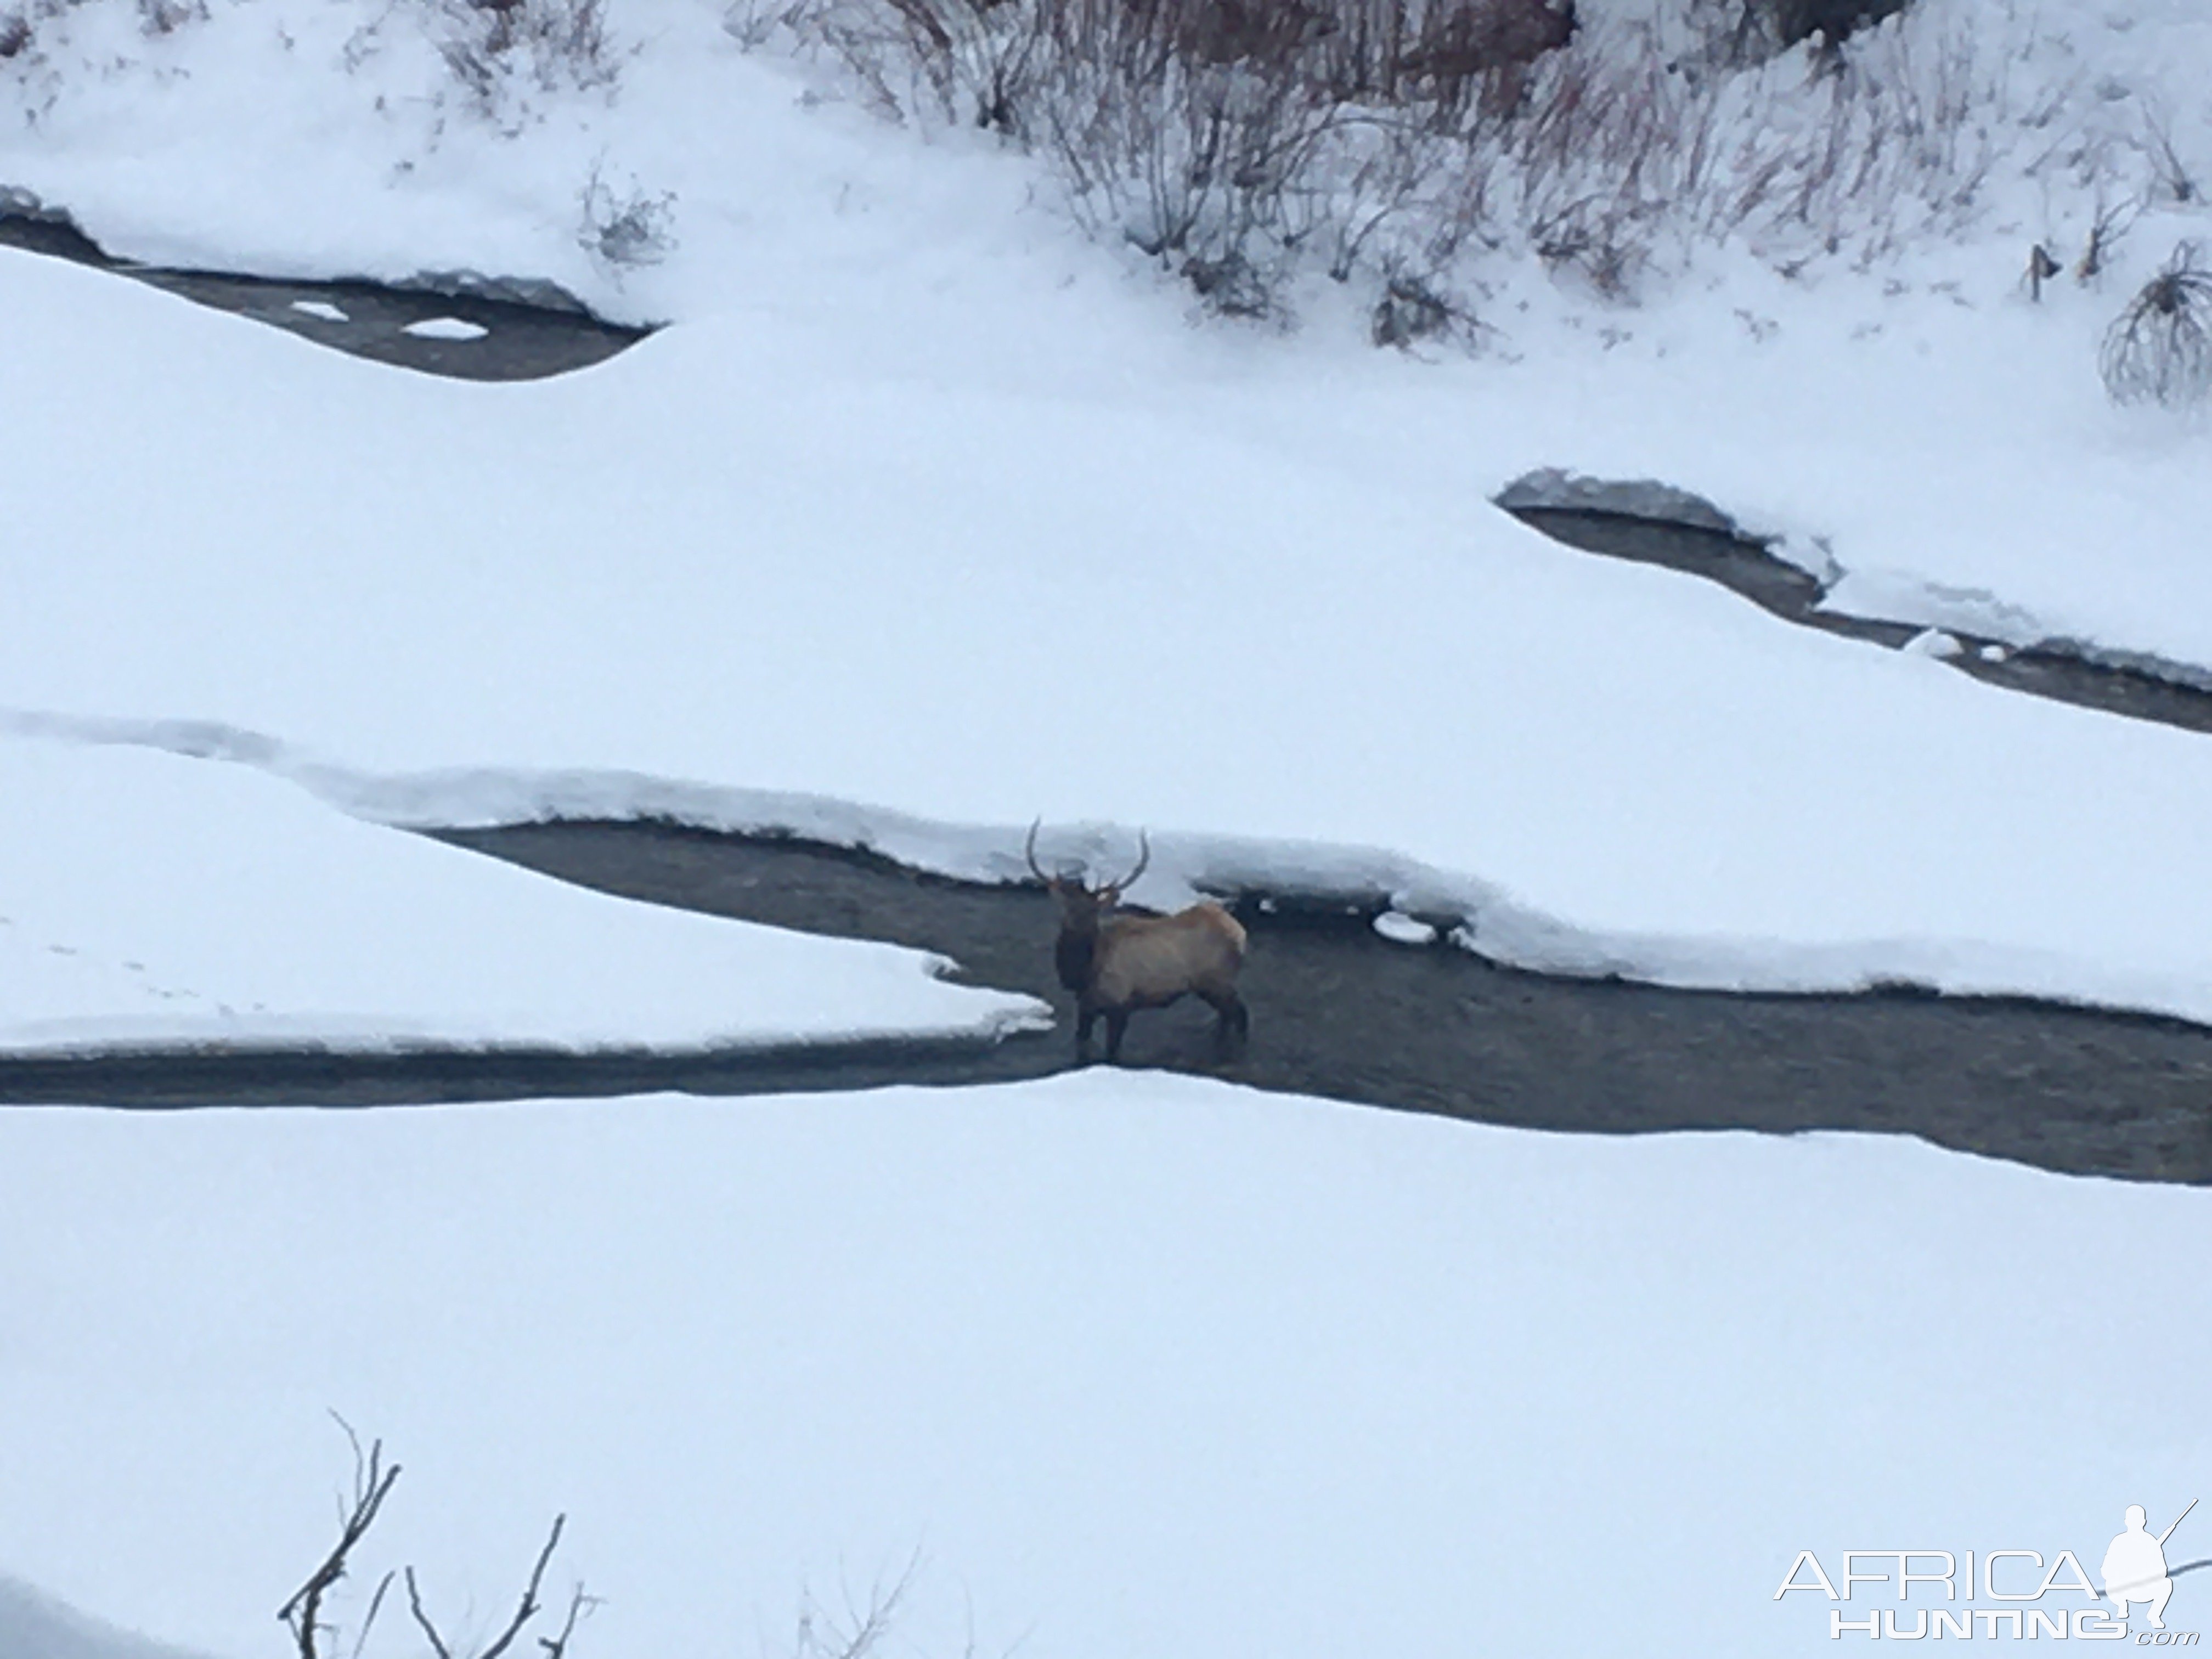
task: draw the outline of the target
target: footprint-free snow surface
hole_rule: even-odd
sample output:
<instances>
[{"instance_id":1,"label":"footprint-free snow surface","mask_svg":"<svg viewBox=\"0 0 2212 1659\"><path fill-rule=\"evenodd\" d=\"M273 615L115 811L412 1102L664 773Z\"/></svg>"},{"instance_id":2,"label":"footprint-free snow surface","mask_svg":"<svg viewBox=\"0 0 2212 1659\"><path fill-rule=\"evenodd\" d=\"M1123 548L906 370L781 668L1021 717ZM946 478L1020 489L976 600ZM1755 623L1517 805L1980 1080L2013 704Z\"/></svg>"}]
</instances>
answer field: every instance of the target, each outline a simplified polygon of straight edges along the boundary
<instances>
[{"instance_id":1,"label":"footprint-free snow surface","mask_svg":"<svg viewBox=\"0 0 2212 1659\"><path fill-rule=\"evenodd\" d=\"M1024 1023L1037 1008L1026 1000L943 983L922 955L623 902L339 814L267 774L140 749L0 737L0 1055L81 1053L92 1048L483 1046L571 1049L654 1045L680 1049L926 1032L988 1032Z\"/></svg>"},{"instance_id":2,"label":"footprint-free snow surface","mask_svg":"<svg viewBox=\"0 0 2212 1659\"><path fill-rule=\"evenodd\" d=\"M549 1588L603 1595L579 1651L618 1659L793 1647L801 1587L836 1613L923 1559L896 1635L904 1650L1096 1656L1537 1654L1567 1633L1663 1659L1830 1651L1826 1598L1774 1594L1803 1548L1839 1573L1844 1549L2070 1549L2094 1567L2130 1501L2166 1521L2212 1480L2202 1404L2212 1307L2200 1260L2212 1193L2058 1178L1886 1138L1554 1137L1279 1100L1188 1079L1097 1072L987 1092L906 1091L737 1103L663 1098L412 1113L0 1114L0 1421L8 1426L0 1562L67 1601L228 1659L271 1651L273 1610L327 1549L350 1458L328 1408L385 1443L404 1472L332 1615L352 1625L386 1567L416 1563L430 1608L502 1620L554 1513L570 1518ZM2178 1577L2169 1624L2200 1628L2212 1588ZM380 1625L369 1659L416 1654L404 1620ZM1893 1587L1859 1585L1850 1614L1898 1607Z\"/></svg>"}]
</instances>

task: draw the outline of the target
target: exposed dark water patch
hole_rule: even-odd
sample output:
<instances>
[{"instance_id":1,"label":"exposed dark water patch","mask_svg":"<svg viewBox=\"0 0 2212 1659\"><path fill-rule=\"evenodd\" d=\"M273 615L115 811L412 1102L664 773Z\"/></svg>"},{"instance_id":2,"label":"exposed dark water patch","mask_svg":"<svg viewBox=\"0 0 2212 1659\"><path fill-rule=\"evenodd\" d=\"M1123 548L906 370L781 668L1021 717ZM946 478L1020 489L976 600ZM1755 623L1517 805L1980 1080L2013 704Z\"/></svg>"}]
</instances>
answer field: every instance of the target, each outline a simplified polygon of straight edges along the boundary
<instances>
[{"instance_id":1,"label":"exposed dark water patch","mask_svg":"<svg viewBox=\"0 0 2212 1659\"><path fill-rule=\"evenodd\" d=\"M1504 968L1455 946L1410 947L1380 939L1360 906L1238 903L1254 942L1242 987L1254 1017L1249 1050L1227 1066L1215 1062L1211 1012L1196 1004L1138 1017L1127 1034L1127 1062L1226 1077L1255 1086L1503 1125L1607 1133L1718 1129L1894 1132L2056 1171L2212 1185L2212 1031L2179 1021L2003 999L1946 998L1913 991L1818 996L1727 994L1545 976ZM958 1038L694 1053L207 1054L0 1061L0 1101L167 1107L219 1104L368 1105L673 1090L710 1095L1008 1081L1062 1071L1073 1062L1071 1014L1051 967L1057 908L1039 889L979 885L917 872L873 854L794 839L743 837L653 823L566 822L444 833L441 838L580 884L641 900L836 936L888 941L951 957L966 981L1039 995L1061 1012L1057 1030L1000 1040Z\"/></svg>"},{"instance_id":2,"label":"exposed dark water patch","mask_svg":"<svg viewBox=\"0 0 2212 1659\"><path fill-rule=\"evenodd\" d=\"M68 259L137 280L212 308L252 319L351 355L428 374L482 381L518 381L548 378L605 361L652 331L604 321L547 284L495 282L457 273L439 284L388 285L362 281L300 282L147 265L111 257L64 217L7 211L0 204L0 245ZM447 319L482 332L459 338L434 331Z\"/></svg>"},{"instance_id":3,"label":"exposed dark water patch","mask_svg":"<svg viewBox=\"0 0 2212 1659\"><path fill-rule=\"evenodd\" d=\"M0 1060L0 1105L83 1104L153 1109L234 1106L381 1107L557 1097L600 1097L668 1091L709 1095L777 1094L883 1086L1008 1081L1050 1074L1066 1064L1059 1044L1033 1033L1006 1038L894 1038L680 1052L608 1048L586 1053L517 1047L467 1050L427 1048L376 1053L262 1049L121 1052L74 1058Z\"/></svg>"},{"instance_id":4,"label":"exposed dark water patch","mask_svg":"<svg viewBox=\"0 0 2212 1659\"><path fill-rule=\"evenodd\" d=\"M1778 557L1756 538L1711 525L1669 521L1591 507L1508 505L1506 510L1537 530L1583 550L1682 571L1714 581L1790 623L1896 649L1928 630L1917 624L1850 616L1818 608L1825 589L1814 575ZM2096 660L2063 641L2022 647L1947 627L1961 650L1944 661L1960 671L2004 689L2198 732L2212 732L2212 692L2150 668Z\"/></svg>"},{"instance_id":5,"label":"exposed dark water patch","mask_svg":"<svg viewBox=\"0 0 2212 1659\"><path fill-rule=\"evenodd\" d=\"M1503 1124L1604 1133L1715 1128L1889 1130L2057 1170L2212 1182L2212 1033L2178 1022L1993 999L1948 999L1905 992L1853 996L1742 996L1546 977L1502 968L1455 948L1413 949L1379 939L1360 911L1240 905L1255 942L1243 985L1255 1022L1250 1051L1225 1068L1213 1064L1210 1013L1197 1006L1139 1018L1129 1030L1128 1061L1223 1075L1255 1085ZM970 981L1037 994L1062 1007L1061 1030L995 1043L962 1040L687 1055L437 1054L144 1057L0 1064L0 1098L177 1104L283 1100L356 1103L674 1089L710 1093L859 1087L888 1081L979 1083L1047 1074L1069 1064L1071 1036L1049 958L1055 914L1042 893L934 878L867 854L793 840L757 840L655 824L569 823L450 833L443 838L623 896L835 935L887 940L951 955Z\"/></svg>"},{"instance_id":6,"label":"exposed dark water patch","mask_svg":"<svg viewBox=\"0 0 2212 1659\"><path fill-rule=\"evenodd\" d=\"M1915 1133L1942 1145L2064 1171L2212 1183L2212 1031L2178 1021L2002 999L1953 999L1912 992L1830 996L1741 995L1547 976L1502 967L1456 946L1408 947L1378 938L1364 909L1245 900L1235 907L1254 938L1241 988L1254 1019L1249 1052L1225 1067L1214 1064L1212 1012L1194 1003L1134 1019L1124 1055L1128 1063L1216 1073L1258 1086L1504 1124L1607 1133L1713 1128L1875 1130ZM872 854L795 840L762 840L658 824L568 823L448 833L442 837L577 883L639 899L833 935L877 939L938 951L960 963L965 980L1042 997L1061 1014L1051 1045L1063 1060L1072 1051L1072 1012L1052 970L1056 906L1036 888L983 886L921 873Z\"/></svg>"}]
</instances>

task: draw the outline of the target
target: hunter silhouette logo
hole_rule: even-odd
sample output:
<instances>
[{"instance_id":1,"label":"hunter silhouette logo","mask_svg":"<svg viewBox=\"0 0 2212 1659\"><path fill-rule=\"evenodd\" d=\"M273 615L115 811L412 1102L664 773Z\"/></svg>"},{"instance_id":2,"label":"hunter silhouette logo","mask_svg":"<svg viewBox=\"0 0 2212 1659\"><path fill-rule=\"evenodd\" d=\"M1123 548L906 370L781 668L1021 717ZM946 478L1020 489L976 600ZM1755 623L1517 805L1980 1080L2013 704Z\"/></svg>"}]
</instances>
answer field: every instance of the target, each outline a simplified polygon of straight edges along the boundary
<instances>
[{"instance_id":1,"label":"hunter silhouette logo","mask_svg":"<svg viewBox=\"0 0 2212 1659\"><path fill-rule=\"evenodd\" d=\"M2212 1558L2169 1568L2166 1545L2197 1505L2194 1498L2162 1530L2153 1533L2145 1505L2129 1505L2124 1514L2124 1530L2112 1539L2101 1561L2102 1595L2075 1551L1893 1549L1844 1551L1840 1574L1832 1576L1814 1550L1800 1550L1772 1599L1784 1601L1791 1591L1808 1591L1832 1604L1851 1603L1861 1586L1893 1587L1868 1591L1868 1598L1916 1605L1866 1608L1862 1617L1849 1616L1842 1605L1829 1607L1828 1635L1838 1641L1848 1633L1906 1640L1936 1638L2132 1640L2138 1647L2197 1647L2200 1632L2168 1630L2165 1617L2178 1576L2212 1565ZM2147 1627L2130 1628L2130 1613L2141 1608Z\"/></svg>"},{"instance_id":2,"label":"hunter silhouette logo","mask_svg":"<svg viewBox=\"0 0 2212 1659\"><path fill-rule=\"evenodd\" d=\"M2161 1534L2148 1534L2147 1511L2141 1504L2129 1506L2124 1514L2125 1530L2113 1539L2104 1557L2102 1572L2106 1593L2114 1604L2118 1620L2127 1621L2131 1603L2141 1601L2148 1605L2148 1623L2153 1631L2165 1630L2163 1614L2173 1588L2164 1556L2164 1544L2197 1503L2195 1499Z\"/></svg>"}]
</instances>

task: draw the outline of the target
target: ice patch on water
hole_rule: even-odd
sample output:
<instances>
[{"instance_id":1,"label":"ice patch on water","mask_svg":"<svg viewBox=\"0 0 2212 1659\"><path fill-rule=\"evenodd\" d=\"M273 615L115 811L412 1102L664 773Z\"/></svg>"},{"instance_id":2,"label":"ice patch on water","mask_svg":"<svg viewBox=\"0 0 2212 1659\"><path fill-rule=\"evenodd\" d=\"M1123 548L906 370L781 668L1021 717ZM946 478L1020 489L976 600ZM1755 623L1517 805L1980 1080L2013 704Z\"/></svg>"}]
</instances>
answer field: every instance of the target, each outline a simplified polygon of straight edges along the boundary
<instances>
[{"instance_id":1,"label":"ice patch on water","mask_svg":"<svg viewBox=\"0 0 2212 1659\"><path fill-rule=\"evenodd\" d=\"M1925 628L1996 640L2018 648L2035 645L2048 638L2052 631L2039 616L1984 589L1950 586L1895 569L1846 569L1822 597L1821 611L1858 617L1917 624Z\"/></svg>"},{"instance_id":2,"label":"ice patch on water","mask_svg":"<svg viewBox=\"0 0 2212 1659\"><path fill-rule=\"evenodd\" d=\"M1940 629L1928 629L1917 635L1900 648L1907 654L1922 656L1938 660L1949 660L1961 656L1964 647L1954 635Z\"/></svg>"},{"instance_id":3,"label":"ice patch on water","mask_svg":"<svg viewBox=\"0 0 2212 1659\"><path fill-rule=\"evenodd\" d=\"M1394 909L1376 916L1372 925L1375 932L1386 939L1404 945L1425 945L1433 943L1438 936L1437 929L1433 926Z\"/></svg>"},{"instance_id":4,"label":"ice patch on water","mask_svg":"<svg viewBox=\"0 0 2212 1659\"><path fill-rule=\"evenodd\" d=\"M1545 468L1527 473L1508 483L1494 499L1498 506L1511 513L1525 510L1567 510L1609 514L1735 535L1741 533L1736 521L1712 502L1690 491L1654 479L1611 480L1585 476L1559 468Z\"/></svg>"},{"instance_id":5,"label":"ice patch on water","mask_svg":"<svg viewBox=\"0 0 2212 1659\"><path fill-rule=\"evenodd\" d=\"M403 331L416 337L460 341L469 341L483 337L490 331L483 325L453 317L441 317L424 319L405 325Z\"/></svg>"}]
</instances>

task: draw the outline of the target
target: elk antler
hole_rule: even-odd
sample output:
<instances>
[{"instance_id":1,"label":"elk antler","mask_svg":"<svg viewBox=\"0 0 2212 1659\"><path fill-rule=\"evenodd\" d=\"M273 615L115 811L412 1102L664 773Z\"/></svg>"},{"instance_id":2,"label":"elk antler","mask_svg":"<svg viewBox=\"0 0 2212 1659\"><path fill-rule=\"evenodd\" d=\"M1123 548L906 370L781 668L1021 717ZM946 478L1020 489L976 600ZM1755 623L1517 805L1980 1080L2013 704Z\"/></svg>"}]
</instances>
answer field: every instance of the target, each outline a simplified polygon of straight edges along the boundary
<instances>
[{"instance_id":1,"label":"elk antler","mask_svg":"<svg viewBox=\"0 0 2212 1659\"><path fill-rule=\"evenodd\" d=\"M1054 878L1047 874L1038 863L1036 850L1036 844L1042 821L1041 817L1031 824L1025 843L1025 856L1030 868L1038 879L1048 886L1054 885Z\"/></svg>"},{"instance_id":2,"label":"elk antler","mask_svg":"<svg viewBox=\"0 0 2212 1659\"><path fill-rule=\"evenodd\" d=\"M1144 872L1149 864L1150 852L1148 838L1145 831L1139 829L1139 856L1135 866L1121 879L1105 887L1101 891L1116 897L1128 888Z\"/></svg>"}]
</instances>

